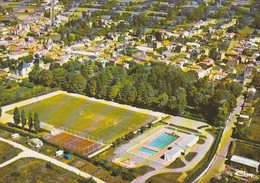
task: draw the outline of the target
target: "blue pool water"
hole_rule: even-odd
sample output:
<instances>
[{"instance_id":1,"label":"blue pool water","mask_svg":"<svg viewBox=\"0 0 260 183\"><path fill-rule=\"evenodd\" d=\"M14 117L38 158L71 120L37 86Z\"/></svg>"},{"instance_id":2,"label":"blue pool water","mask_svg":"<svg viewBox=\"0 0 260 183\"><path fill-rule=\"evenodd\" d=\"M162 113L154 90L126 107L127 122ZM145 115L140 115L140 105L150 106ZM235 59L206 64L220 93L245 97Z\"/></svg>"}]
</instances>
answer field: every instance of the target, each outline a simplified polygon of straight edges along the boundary
<instances>
[{"instance_id":1,"label":"blue pool water","mask_svg":"<svg viewBox=\"0 0 260 183\"><path fill-rule=\"evenodd\" d=\"M178 136L176 136L166 133L165 133L161 135L149 143L149 145L162 149L169 145L170 144L178 138Z\"/></svg>"},{"instance_id":2,"label":"blue pool water","mask_svg":"<svg viewBox=\"0 0 260 183\"><path fill-rule=\"evenodd\" d=\"M154 155L158 152L156 151L154 151L154 150L143 147L139 149L141 151L146 153L150 155Z\"/></svg>"}]
</instances>

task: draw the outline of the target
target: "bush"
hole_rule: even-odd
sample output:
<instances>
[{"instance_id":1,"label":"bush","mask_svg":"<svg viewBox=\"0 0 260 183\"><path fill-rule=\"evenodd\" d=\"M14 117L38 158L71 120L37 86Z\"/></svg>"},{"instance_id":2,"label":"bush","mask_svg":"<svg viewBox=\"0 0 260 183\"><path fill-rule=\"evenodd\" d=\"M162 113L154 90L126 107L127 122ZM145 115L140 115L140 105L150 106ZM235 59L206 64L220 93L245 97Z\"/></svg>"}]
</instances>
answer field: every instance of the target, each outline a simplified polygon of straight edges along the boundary
<instances>
[{"instance_id":1,"label":"bush","mask_svg":"<svg viewBox=\"0 0 260 183\"><path fill-rule=\"evenodd\" d=\"M47 162L45 167L50 170L54 169L53 168L52 164L49 162Z\"/></svg>"},{"instance_id":2,"label":"bush","mask_svg":"<svg viewBox=\"0 0 260 183\"><path fill-rule=\"evenodd\" d=\"M10 175L13 177L17 177L21 176L20 172L14 171L16 172L12 172Z\"/></svg>"},{"instance_id":3,"label":"bush","mask_svg":"<svg viewBox=\"0 0 260 183\"><path fill-rule=\"evenodd\" d=\"M91 177L87 179L80 179L76 181L79 183L96 183L96 181Z\"/></svg>"}]
</instances>

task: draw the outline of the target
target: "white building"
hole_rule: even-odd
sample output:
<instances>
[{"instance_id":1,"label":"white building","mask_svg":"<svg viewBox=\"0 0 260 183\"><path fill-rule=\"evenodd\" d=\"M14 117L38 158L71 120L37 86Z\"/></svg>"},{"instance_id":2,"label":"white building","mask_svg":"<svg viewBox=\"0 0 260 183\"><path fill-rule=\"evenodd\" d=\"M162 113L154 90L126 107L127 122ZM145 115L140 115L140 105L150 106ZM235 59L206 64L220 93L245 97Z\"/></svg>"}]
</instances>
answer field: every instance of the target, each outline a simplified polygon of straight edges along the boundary
<instances>
[{"instance_id":1,"label":"white building","mask_svg":"<svg viewBox=\"0 0 260 183\"><path fill-rule=\"evenodd\" d=\"M40 147L44 144L43 143L40 139L37 138L33 138L29 140L28 143L30 145L33 147L39 148Z\"/></svg>"},{"instance_id":2,"label":"white building","mask_svg":"<svg viewBox=\"0 0 260 183\"><path fill-rule=\"evenodd\" d=\"M63 155L64 153L64 151L63 150L59 150L55 152L55 156L58 157Z\"/></svg>"},{"instance_id":3,"label":"white building","mask_svg":"<svg viewBox=\"0 0 260 183\"><path fill-rule=\"evenodd\" d=\"M164 160L169 161L175 161L179 156L180 158L181 154L185 151L180 147L175 145L171 148L173 149L171 149L165 154L164 159Z\"/></svg>"},{"instance_id":4,"label":"white building","mask_svg":"<svg viewBox=\"0 0 260 183\"><path fill-rule=\"evenodd\" d=\"M233 155L230 160L230 161L244 165L255 168L257 173L260 171L258 169L260 165L260 162L253 160L243 157L235 155Z\"/></svg>"},{"instance_id":5,"label":"white building","mask_svg":"<svg viewBox=\"0 0 260 183\"><path fill-rule=\"evenodd\" d=\"M170 162L174 161L179 157L182 155L187 155L190 151L191 147L195 145L198 142L199 138L200 137L193 134L192 134L185 137L175 144L173 146L170 150L166 152L164 156L164 160Z\"/></svg>"},{"instance_id":6,"label":"white building","mask_svg":"<svg viewBox=\"0 0 260 183\"><path fill-rule=\"evenodd\" d=\"M20 137L21 136L17 133L15 133L11 135L12 140L13 139L16 139Z\"/></svg>"},{"instance_id":7,"label":"white building","mask_svg":"<svg viewBox=\"0 0 260 183\"><path fill-rule=\"evenodd\" d=\"M198 141L199 140L199 136L197 136L193 134L187 136L179 142L178 143L177 145L183 149L183 154L185 155L189 153L191 147L195 145Z\"/></svg>"}]
</instances>

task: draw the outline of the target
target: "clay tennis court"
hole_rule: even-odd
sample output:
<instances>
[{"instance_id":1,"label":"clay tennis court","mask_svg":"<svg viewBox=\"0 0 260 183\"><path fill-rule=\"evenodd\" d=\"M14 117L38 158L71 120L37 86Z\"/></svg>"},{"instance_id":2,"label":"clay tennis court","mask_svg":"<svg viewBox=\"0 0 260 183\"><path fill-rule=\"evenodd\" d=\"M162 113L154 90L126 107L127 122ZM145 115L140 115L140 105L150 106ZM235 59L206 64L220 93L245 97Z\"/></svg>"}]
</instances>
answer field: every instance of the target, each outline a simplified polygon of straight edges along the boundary
<instances>
[{"instance_id":1,"label":"clay tennis court","mask_svg":"<svg viewBox=\"0 0 260 183\"><path fill-rule=\"evenodd\" d=\"M69 149L70 149L81 154L88 154L88 153L93 151L102 145L98 143L72 134L64 132L59 133L59 134L52 136L49 137L48 140L49 141L64 148Z\"/></svg>"}]
</instances>

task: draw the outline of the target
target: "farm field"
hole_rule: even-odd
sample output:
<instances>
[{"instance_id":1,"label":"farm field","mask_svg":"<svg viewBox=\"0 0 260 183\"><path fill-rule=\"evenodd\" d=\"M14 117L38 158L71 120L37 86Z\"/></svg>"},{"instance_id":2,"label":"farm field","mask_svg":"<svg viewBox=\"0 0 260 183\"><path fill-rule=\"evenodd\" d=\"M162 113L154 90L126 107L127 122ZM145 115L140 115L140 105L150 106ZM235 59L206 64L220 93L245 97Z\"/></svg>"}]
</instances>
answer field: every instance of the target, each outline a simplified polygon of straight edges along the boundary
<instances>
[{"instance_id":1,"label":"farm field","mask_svg":"<svg viewBox=\"0 0 260 183\"><path fill-rule=\"evenodd\" d=\"M17 155L21 152L20 150L6 143L2 142L0 142L0 164L11 159Z\"/></svg>"},{"instance_id":2,"label":"farm field","mask_svg":"<svg viewBox=\"0 0 260 183\"><path fill-rule=\"evenodd\" d=\"M0 182L22 182L26 183L33 182L47 182L51 183L62 182L77 182L85 180L85 179L71 172L44 161L42 160L35 159L29 158L24 158L14 162L9 165L2 168L1 167L1 171Z\"/></svg>"},{"instance_id":3,"label":"farm field","mask_svg":"<svg viewBox=\"0 0 260 183\"><path fill-rule=\"evenodd\" d=\"M36 112L40 115L40 120L44 122L49 124L54 125L55 128L64 127L68 128L72 130L83 132L98 138L102 138L109 141L116 139L118 137L123 135L145 123L147 123L155 120L156 117L141 113L117 107L112 106L98 102L91 101L87 99L61 94L20 108L20 110L24 109L27 114L30 112Z\"/></svg>"}]
</instances>

